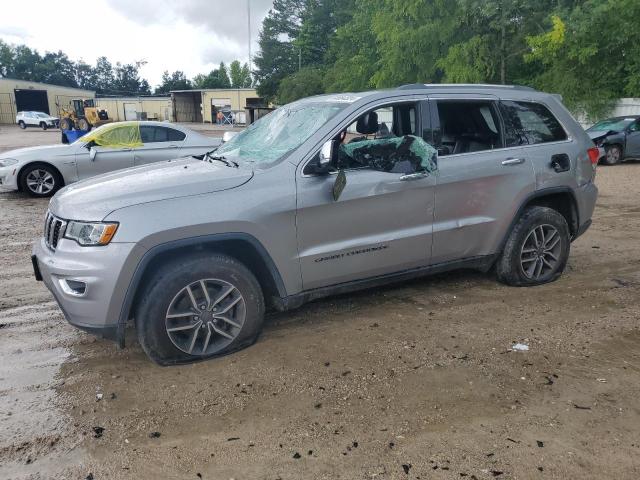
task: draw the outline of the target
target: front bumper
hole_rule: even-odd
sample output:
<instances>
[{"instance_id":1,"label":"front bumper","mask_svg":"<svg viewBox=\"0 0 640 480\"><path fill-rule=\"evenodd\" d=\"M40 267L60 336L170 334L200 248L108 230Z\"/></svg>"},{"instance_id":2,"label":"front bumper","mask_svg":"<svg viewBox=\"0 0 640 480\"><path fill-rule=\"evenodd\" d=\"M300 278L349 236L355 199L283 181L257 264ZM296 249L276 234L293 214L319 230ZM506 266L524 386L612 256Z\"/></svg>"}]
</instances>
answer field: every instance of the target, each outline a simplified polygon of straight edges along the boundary
<instances>
[{"instance_id":1,"label":"front bumper","mask_svg":"<svg viewBox=\"0 0 640 480\"><path fill-rule=\"evenodd\" d=\"M42 237L34 244L33 253L34 270L37 278L39 272L46 287L50 290L68 322L81 329L111 340L119 340L119 329L125 327L118 324L121 308L131 274L128 262L139 247L133 243L112 243L103 247L81 247L76 242L64 238L59 241L55 251L49 249ZM81 295L71 293L65 287L68 280L86 285Z\"/></svg>"},{"instance_id":2,"label":"front bumper","mask_svg":"<svg viewBox=\"0 0 640 480\"><path fill-rule=\"evenodd\" d=\"M11 165L6 167L0 167L0 190L6 190L6 191L18 189L17 181L17 177L18 165Z\"/></svg>"}]
</instances>

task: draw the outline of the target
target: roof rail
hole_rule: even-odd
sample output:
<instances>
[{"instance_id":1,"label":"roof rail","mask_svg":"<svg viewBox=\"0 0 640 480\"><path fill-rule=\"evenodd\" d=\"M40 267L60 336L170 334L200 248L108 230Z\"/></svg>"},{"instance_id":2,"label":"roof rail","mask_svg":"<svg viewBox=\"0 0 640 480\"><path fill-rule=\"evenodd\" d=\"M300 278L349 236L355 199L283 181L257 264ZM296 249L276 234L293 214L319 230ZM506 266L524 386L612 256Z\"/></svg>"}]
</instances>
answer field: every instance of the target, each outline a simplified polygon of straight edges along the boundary
<instances>
[{"instance_id":1,"label":"roof rail","mask_svg":"<svg viewBox=\"0 0 640 480\"><path fill-rule=\"evenodd\" d=\"M408 84L397 87L397 90L405 90L426 89L449 88L463 87L464 88L495 88L530 91L536 91L532 87L517 85L482 84L466 84L462 83L446 84L424 84L416 83L414 84Z\"/></svg>"}]
</instances>

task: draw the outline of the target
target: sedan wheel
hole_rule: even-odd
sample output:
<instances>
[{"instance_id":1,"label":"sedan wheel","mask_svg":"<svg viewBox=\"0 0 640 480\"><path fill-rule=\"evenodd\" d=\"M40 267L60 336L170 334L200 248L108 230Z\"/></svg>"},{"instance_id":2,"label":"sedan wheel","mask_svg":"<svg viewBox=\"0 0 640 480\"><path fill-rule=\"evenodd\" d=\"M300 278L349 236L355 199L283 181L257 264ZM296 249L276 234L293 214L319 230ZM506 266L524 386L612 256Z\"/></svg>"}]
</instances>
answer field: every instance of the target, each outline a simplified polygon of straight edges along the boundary
<instances>
[{"instance_id":1,"label":"sedan wheel","mask_svg":"<svg viewBox=\"0 0 640 480\"><path fill-rule=\"evenodd\" d=\"M21 190L35 197L48 197L53 195L63 184L61 177L56 171L49 166L44 164L33 164L25 168L20 177L20 184Z\"/></svg>"},{"instance_id":2,"label":"sedan wheel","mask_svg":"<svg viewBox=\"0 0 640 480\"><path fill-rule=\"evenodd\" d=\"M42 169L33 169L26 177L26 183L29 191L35 194L44 196L50 193L54 190L56 185L54 176L46 170Z\"/></svg>"},{"instance_id":3,"label":"sedan wheel","mask_svg":"<svg viewBox=\"0 0 640 480\"><path fill-rule=\"evenodd\" d=\"M614 165L619 163L622 158L622 152L619 146L614 145L606 148L606 154L603 160L606 165Z\"/></svg>"}]
</instances>

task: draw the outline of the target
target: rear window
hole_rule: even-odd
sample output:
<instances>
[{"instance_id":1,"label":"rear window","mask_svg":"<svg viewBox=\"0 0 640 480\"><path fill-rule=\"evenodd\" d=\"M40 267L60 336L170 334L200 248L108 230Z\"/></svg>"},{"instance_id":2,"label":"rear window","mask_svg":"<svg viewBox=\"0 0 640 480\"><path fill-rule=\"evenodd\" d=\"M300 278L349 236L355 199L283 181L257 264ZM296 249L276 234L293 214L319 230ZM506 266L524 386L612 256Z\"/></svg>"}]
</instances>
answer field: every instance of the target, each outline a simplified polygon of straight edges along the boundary
<instances>
[{"instance_id":1,"label":"rear window","mask_svg":"<svg viewBox=\"0 0 640 480\"><path fill-rule=\"evenodd\" d=\"M539 103L527 102L501 101L500 108L503 116L505 127L505 142L507 147L537 144L567 140L567 135L563 128L547 107Z\"/></svg>"}]
</instances>

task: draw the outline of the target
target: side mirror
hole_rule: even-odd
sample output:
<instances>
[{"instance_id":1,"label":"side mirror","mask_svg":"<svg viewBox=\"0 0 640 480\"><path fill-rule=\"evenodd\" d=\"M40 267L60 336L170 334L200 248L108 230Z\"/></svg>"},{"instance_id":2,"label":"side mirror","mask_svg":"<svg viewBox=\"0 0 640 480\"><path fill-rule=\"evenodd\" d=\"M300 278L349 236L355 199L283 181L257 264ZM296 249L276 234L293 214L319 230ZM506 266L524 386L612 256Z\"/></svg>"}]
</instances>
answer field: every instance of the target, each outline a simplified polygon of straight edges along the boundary
<instances>
[{"instance_id":1,"label":"side mirror","mask_svg":"<svg viewBox=\"0 0 640 480\"><path fill-rule=\"evenodd\" d=\"M239 132L230 131L227 131L223 134L222 141L224 144L236 136Z\"/></svg>"},{"instance_id":2,"label":"side mirror","mask_svg":"<svg viewBox=\"0 0 640 480\"><path fill-rule=\"evenodd\" d=\"M89 152L89 157L91 161L95 161L96 155L97 155L97 151L94 147L90 147Z\"/></svg>"},{"instance_id":3,"label":"side mirror","mask_svg":"<svg viewBox=\"0 0 640 480\"><path fill-rule=\"evenodd\" d=\"M319 153L317 165L317 169L318 173L324 173L328 172L331 167L333 163L334 158L335 140L328 140L323 144Z\"/></svg>"}]
</instances>

